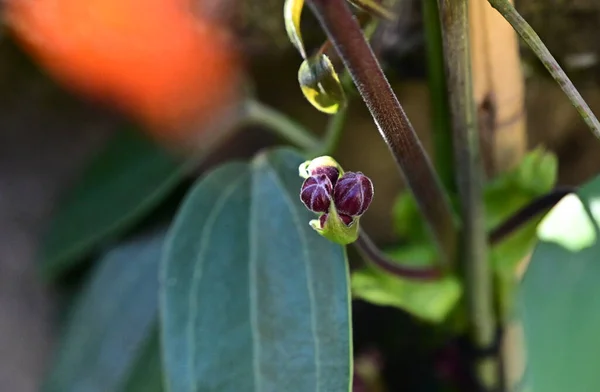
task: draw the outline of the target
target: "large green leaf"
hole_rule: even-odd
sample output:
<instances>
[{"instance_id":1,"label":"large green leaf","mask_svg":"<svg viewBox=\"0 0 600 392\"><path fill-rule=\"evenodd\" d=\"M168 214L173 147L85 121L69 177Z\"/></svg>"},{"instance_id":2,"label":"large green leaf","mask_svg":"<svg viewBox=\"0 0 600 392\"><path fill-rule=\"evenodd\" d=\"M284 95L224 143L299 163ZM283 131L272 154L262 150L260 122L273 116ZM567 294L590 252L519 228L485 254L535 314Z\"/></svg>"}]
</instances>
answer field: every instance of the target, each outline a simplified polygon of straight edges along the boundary
<instances>
[{"instance_id":1,"label":"large green leaf","mask_svg":"<svg viewBox=\"0 0 600 392\"><path fill-rule=\"evenodd\" d=\"M158 309L158 267L165 235L165 231L158 231L135 239L110 252L102 258L69 317L56 359L43 389L48 392L135 392L160 391L160 386L152 390L148 383L141 389L132 388L130 378L137 377L143 369L161 370L152 364L152 356L157 357L156 350L152 353L152 338L155 334ZM160 382L160 378L153 374L147 376Z\"/></svg>"},{"instance_id":2,"label":"large green leaf","mask_svg":"<svg viewBox=\"0 0 600 392\"><path fill-rule=\"evenodd\" d=\"M102 242L122 233L140 220L147 213L157 206L182 180L186 173L186 166L177 160L138 132L123 131L118 133L105 149L89 166L78 183L59 208L44 240L42 251L42 270L48 277L56 276L85 256Z\"/></svg>"},{"instance_id":3,"label":"large green leaf","mask_svg":"<svg viewBox=\"0 0 600 392\"><path fill-rule=\"evenodd\" d=\"M577 191L579 196L571 195L564 198L544 219L538 227L539 243L534 252L520 289L520 308L524 325L528 355L528 382L532 392L579 392L600 391L600 373L597 368L600 361L600 225L600 176Z\"/></svg>"},{"instance_id":4,"label":"large green leaf","mask_svg":"<svg viewBox=\"0 0 600 392\"><path fill-rule=\"evenodd\" d=\"M163 352L168 389L172 391L268 392L349 391L351 382L351 351L350 314L347 265L344 248L321 238L307 223L315 217L299 202L299 190L302 182L298 175L298 165L305 159L291 150L283 149L261 154L250 164L230 163L213 171L198 183L187 197L168 236L161 272L161 320Z\"/></svg>"},{"instance_id":5,"label":"large green leaf","mask_svg":"<svg viewBox=\"0 0 600 392\"><path fill-rule=\"evenodd\" d=\"M144 348L140 352L135 366L130 373L126 386L121 390L124 392L160 392L164 391L163 384L164 382L162 369L160 345L159 333L156 329L147 340Z\"/></svg>"},{"instance_id":6,"label":"large green leaf","mask_svg":"<svg viewBox=\"0 0 600 392\"><path fill-rule=\"evenodd\" d=\"M555 184L558 170L558 161L554 154L541 148L537 148L527 154L518 166L513 170L500 176L486 186L484 196L486 211L486 225L489 231L498 226L534 199L551 191ZM510 318L514 315L515 289L518 283L516 270L518 266L532 251L536 243L536 229L541 217L535 217L529 222L513 232L492 248L490 254L493 269L497 279L501 317Z\"/></svg>"}]
</instances>

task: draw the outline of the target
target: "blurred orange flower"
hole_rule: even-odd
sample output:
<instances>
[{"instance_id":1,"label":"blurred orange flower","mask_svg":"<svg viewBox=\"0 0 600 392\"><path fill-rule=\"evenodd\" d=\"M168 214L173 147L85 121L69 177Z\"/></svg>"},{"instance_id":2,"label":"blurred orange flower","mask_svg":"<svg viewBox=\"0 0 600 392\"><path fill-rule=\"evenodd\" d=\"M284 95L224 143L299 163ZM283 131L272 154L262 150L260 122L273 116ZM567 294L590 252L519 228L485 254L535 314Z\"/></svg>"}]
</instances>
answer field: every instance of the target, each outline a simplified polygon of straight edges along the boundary
<instances>
[{"instance_id":1,"label":"blurred orange flower","mask_svg":"<svg viewBox=\"0 0 600 392\"><path fill-rule=\"evenodd\" d=\"M225 108L232 106L238 96L241 64L232 38L225 27L219 25L212 19L192 12L192 0L8 0L6 8L7 22L18 39L32 56L56 79L74 91L115 106L143 122L154 135L169 139L178 137L177 133L187 128L201 129Z\"/></svg>"}]
</instances>

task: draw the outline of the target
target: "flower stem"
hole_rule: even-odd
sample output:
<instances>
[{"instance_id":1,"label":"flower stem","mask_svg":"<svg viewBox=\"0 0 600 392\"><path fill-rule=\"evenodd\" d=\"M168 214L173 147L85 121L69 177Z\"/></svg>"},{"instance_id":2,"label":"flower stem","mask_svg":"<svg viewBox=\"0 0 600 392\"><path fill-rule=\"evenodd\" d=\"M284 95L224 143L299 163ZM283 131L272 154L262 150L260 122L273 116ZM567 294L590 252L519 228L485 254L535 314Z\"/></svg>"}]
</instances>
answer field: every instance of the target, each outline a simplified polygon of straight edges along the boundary
<instances>
[{"instance_id":1,"label":"flower stem","mask_svg":"<svg viewBox=\"0 0 600 392\"><path fill-rule=\"evenodd\" d=\"M245 122L249 124L256 124L263 125L274 133L305 151L316 151L321 146L321 141L292 119L272 108L255 100L250 99L245 104Z\"/></svg>"},{"instance_id":2,"label":"flower stem","mask_svg":"<svg viewBox=\"0 0 600 392\"><path fill-rule=\"evenodd\" d=\"M316 156L325 155L334 155L342 135L348 112L348 103L339 108L338 112L329 118L323 139L322 147L320 147L315 154Z\"/></svg>"},{"instance_id":3,"label":"flower stem","mask_svg":"<svg viewBox=\"0 0 600 392\"><path fill-rule=\"evenodd\" d=\"M365 231L361 229L357 240L354 244L367 260L377 267L397 277L415 280L433 280L438 279L442 276L440 268L428 267L422 267L401 265L396 261L389 258L378 248Z\"/></svg>"},{"instance_id":4,"label":"flower stem","mask_svg":"<svg viewBox=\"0 0 600 392\"><path fill-rule=\"evenodd\" d=\"M489 238L490 244L494 245L500 242L505 238L528 222L532 219L547 211L553 207L564 197L571 193L575 193L577 189L569 187L562 187L554 190L533 200L524 206L503 222L490 233Z\"/></svg>"},{"instance_id":5,"label":"flower stem","mask_svg":"<svg viewBox=\"0 0 600 392\"><path fill-rule=\"evenodd\" d=\"M473 346L477 350L486 350L494 345L496 333L496 317L494 307L492 276L488 259L488 250L485 229L485 210L483 202L483 184L481 159L479 149L479 134L472 85L469 30L468 19L468 0L438 0L442 26L445 62L453 131L453 140L457 187L460 200L462 223L462 255L468 318L468 326ZM496 390L500 381L498 361L487 359L475 358L472 371L482 391Z\"/></svg>"},{"instance_id":6,"label":"flower stem","mask_svg":"<svg viewBox=\"0 0 600 392\"><path fill-rule=\"evenodd\" d=\"M415 132L376 59L348 5L345 0L309 0L307 3L311 8L339 54L369 110L383 138L397 162L409 186L413 193L433 235L435 242L438 247L444 267L448 268L455 258L456 242L456 230L453 213L450 204L438 177Z\"/></svg>"},{"instance_id":7,"label":"flower stem","mask_svg":"<svg viewBox=\"0 0 600 392\"><path fill-rule=\"evenodd\" d=\"M534 30L521 16L509 0L488 0L491 6L497 10L511 25L532 50L561 88L595 136L600 139L600 123L571 81L565 73Z\"/></svg>"},{"instance_id":8,"label":"flower stem","mask_svg":"<svg viewBox=\"0 0 600 392\"><path fill-rule=\"evenodd\" d=\"M450 117L444 66L442 36L437 0L424 0L422 2L427 54L427 65L429 90L430 94L432 131L434 150L434 158L436 169L446 189L455 192L454 165L452 143L452 129L450 121Z\"/></svg>"},{"instance_id":9,"label":"flower stem","mask_svg":"<svg viewBox=\"0 0 600 392\"><path fill-rule=\"evenodd\" d=\"M344 69L340 77L341 83L347 95L347 103L341 107L337 113L330 117L327 126L323 140L324 145L319 151L318 155L333 155L339 144L347 118L349 107L354 96L353 83L352 79L347 69ZM375 18L367 24L363 31L365 37L368 39L373 35L379 23L379 19ZM328 40L326 44L331 44Z\"/></svg>"}]
</instances>

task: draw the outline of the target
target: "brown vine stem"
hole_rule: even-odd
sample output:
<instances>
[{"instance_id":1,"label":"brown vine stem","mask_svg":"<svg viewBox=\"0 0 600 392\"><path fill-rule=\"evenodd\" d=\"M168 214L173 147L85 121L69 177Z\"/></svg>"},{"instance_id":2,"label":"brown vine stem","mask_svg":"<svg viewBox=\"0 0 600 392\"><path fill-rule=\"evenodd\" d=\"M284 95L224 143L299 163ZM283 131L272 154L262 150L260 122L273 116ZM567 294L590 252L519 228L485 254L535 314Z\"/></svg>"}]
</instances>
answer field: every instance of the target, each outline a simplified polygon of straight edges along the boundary
<instances>
[{"instance_id":1,"label":"brown vine stem","mask_svg":"<svg viewBox=\"0 0 600 392\"><path fill-rule=\"evenodd\" d=\"M428 267L423 267L403 265L396 261L391 259L378 248L365 231L361 229L357 240L354 244L363 255L367 261L371 263L375 266L395 276L412 280L421 280L425 281L438 279L442 276L440 268Z\"/></svg>"},{"instance_id":2,"label":"brown vine stem","mask_svg":"<svg viewBox=\"0 0 600 392\"><path fill-rule=\"evenodd\" d=\"M306 2L314 13L336 49L368 108L382 136L398 164L419 205L420 210L428 224L440 253L444 268L449 268L455 257L457 233L451 206L431 163L397 98L393 92L380 66L345 0L310 0Z\"/></svg>"},{"instance_id":3,"label":"brown vine stem","mask_svg":"<svg viewBox=\"0 0 600 392\"><path fill-rule=\"evenodd\" d=\"M361 229L357 240L354 244L367 261L378 268L398 277L413 280L421 280L426 281L438 279L442 277L442 270L435 267L419 267L410 265L405 261L392 259L381 250L377 246L368 235L365 231ZM488 234L488 241L492 246L501 242L513 233L518 230L533 219L543 214L553 207L564 197L569 194L576 192L576 188L568 187L557 188L533 200L517 211Z\"/></svg>"},{"instance_id":4,"label":"brown vine stem","mask_svg":"<svg viewBox=\"0 0 600 392\"><path fill-rule=\"evenodd\" d=\"M568 187L555 188L550 192L535 199L517 211L510 217L493 230L489 236L489 242L493 245L498 243L529 222L534 218L546 212L556 205L560 200L569 194L576 192L576 188Z\"/></svg>"},{"instance_id":5,"label":"brown vine stem","mask_svg":"<svg viewBox=\"0 0 600 392\"><path fill-rule=\"evenodd\" d=\"M488 248L485 227L485 210L483 202L483 183L481 159L479 149L479 135L471 75L470 45L468 18L468 0L438 0L442 30L445 64L453 132L453 141L457 187L460 198L462 224L462 235L461 258L463 262L461 271L464 277L468 319L468 326L473 346L476 350L485 351L492 347L495 341L497 327L493 293L492 275L488 258ZM492 357L474 358L473 373L482 391L496 391L500 382L499 371L499 362Z\"/></svg>"},{"instance_id":6,"label":"brown vine stem","mask_svg":"<svg viewBox=\"0 0 600 392\"><path fill-rule=\"evenodd\" d=\"M509 0L488 0L491 6L497 10L511 25L536 55L567 96L582 118L596 137L600 139L600 123L583 98L534 30L523 18L518 12Z\"/></svg>"}]
</instances>

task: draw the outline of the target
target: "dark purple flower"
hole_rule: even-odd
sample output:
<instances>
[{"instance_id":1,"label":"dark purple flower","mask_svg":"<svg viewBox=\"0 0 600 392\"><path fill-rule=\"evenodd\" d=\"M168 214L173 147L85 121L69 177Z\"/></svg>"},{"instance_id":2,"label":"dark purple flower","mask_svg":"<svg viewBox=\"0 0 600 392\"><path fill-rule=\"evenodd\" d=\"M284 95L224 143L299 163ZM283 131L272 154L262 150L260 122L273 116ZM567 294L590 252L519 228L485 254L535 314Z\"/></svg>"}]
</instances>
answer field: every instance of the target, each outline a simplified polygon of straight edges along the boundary
<instances>
[{"instance_id":1,"label":"dark purple flower","mask_svg":"<svg viewBox=\"0 0 600 392\"><path fill-rule=\"evenodd\" d=\"M331 199L333 186L327 175L323 174L312 176L306 179L302 185L300 197L305 206L310 210L314 212L327 212L331 203Z\"/></svg>"},{"instance_id":2,"label":"dark purple flower","mask_svg":"<svg viewBox=\"0 0 600 392\"><path fill-rule=\"evenodd\" d=\"M329 179L334 187L335 187L336 184L339 177L339 172L337 168L332 166L321 166L312 170L310 174L313 176L321 174L325 174Z\"/></svg>"},{"instance_id":3,"label":"dark purple flower","mask_svg":"<svg viewBox=\"0 0 600 392\"><path fill-rule=\"evenodd\" d=\"M338 213L351 216L360 216L365 212L371 203L373 198L373 185L370 179L360 172L346 172L337 182L334 189L334 203Z\"/></svg>"},{"instance_id":4,"label":"dark purple flower","mask_svg":"<svg viewBox=\"0 0 600 392\"><path fill-rule=\"evenodd\" d=\"M347 215L339 214L340 219L348 226L353 222L353 218L352 217ZM328 217L328 214L324 214L320 216L319 220L321 227L322 228L323 228Z\"/></svg>"}]
</instances>

